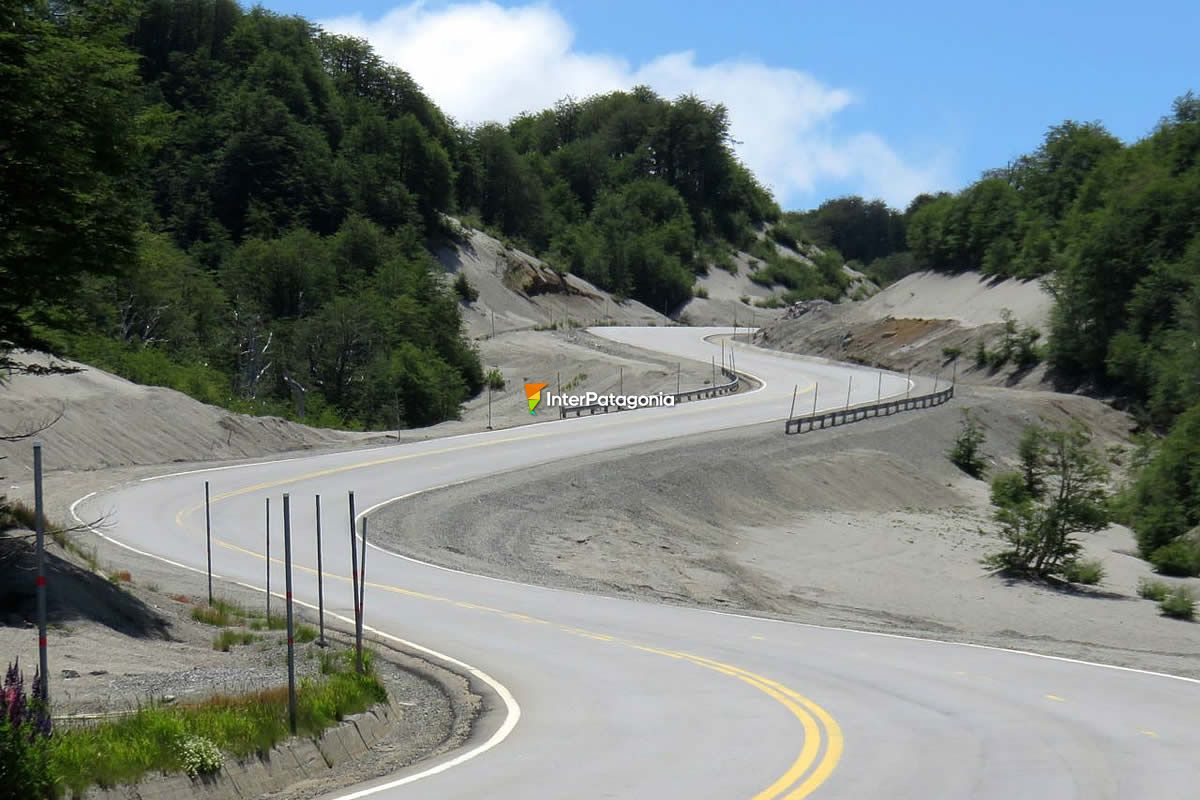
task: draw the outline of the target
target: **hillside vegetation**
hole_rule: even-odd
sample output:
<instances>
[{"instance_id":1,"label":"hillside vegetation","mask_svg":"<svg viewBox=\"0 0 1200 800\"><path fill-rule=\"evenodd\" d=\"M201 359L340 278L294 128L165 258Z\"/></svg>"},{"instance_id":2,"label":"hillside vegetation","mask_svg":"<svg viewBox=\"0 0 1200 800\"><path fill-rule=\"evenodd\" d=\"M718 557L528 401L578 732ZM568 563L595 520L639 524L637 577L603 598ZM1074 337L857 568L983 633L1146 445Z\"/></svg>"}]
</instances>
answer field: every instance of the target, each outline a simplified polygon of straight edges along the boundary
<instances>
[{"instance_id":1,"label":"hillside vegetation","mask_svg":"<svg viewBox=\"0 0 1200 800\"><path fill-rule=\"evenodd\" d=\"M453 292L433 256L462 236L449 213L503 237L604 289L669 313L691 297L695 275L758 240L755 232L779 214L770 196L733 156L725 108L688 96L668 101L643 88L560 104L505 125L461 126L446 117L400 68L385 63L361 40L325 33L306 20L239 6L234 0L120 0L105 2L0 2L0 341L7 347L42 347L146 383L166 385L234 410L295 416L303 405L307 422L348 427L422 425L457 416L460 404L483 386L479 358L462 334L462 310L475 290L461 281ZM797 265L779 281L829 293L815 269Z\"/></svg>"},{"instance_id":2,"label":"hillside vegetation","mask_svg":"<svg viewBox=\"0 0 1200 800\"><path fill-rule=\"evenodd\" d=\"M873 276L887 282L924 267L953 272L976 270L990 276L1043 280L1055 299L1045 355L1056 379L1067 384L1088 386L1119 396L1149 430L1168 434L1159 442L1148 442L1143 470L1123 497L1120 510L1137 531L1142 552L1167 571L1200 575L1200 538L1184 536L1200 523L1200 98L1188 92L1144 139L1126 146L1097 123L1066 122L1050 129L1038 150L992 172L958 193L918 196L903 213L857 198L840 198L808 213L784 217L814 240L837 245L848 258L862 259Z\"/></svg>"}]
</instances>

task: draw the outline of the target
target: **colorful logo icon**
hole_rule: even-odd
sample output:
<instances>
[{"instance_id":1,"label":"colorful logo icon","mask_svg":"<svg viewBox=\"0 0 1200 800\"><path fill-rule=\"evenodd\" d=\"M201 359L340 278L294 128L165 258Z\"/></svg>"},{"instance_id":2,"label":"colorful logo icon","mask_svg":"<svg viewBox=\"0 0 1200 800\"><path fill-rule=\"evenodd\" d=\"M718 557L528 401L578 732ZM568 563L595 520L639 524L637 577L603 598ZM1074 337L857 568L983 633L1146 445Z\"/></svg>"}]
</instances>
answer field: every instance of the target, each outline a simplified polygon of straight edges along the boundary
<instances>
[{"instance_id":1,"label":"colorful logo icon","mask_svg":"<svg viewBox=\"0 0 1200 800\"><path fill-rule=\"evenodd\" d=\"M525 383L525 389L530 415L535 414L535 410L541 401L541 391L547 387L549 383Z\"/></svg>"}]
</instances>

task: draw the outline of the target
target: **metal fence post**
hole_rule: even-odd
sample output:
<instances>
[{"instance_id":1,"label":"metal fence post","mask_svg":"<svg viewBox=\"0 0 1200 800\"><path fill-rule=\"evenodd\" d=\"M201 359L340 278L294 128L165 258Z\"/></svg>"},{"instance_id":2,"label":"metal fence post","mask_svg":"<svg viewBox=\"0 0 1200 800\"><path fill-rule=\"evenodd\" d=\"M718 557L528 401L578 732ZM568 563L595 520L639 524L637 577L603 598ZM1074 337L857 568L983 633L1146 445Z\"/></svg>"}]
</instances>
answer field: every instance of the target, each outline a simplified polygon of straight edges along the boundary
<instances>
[{"instance_id":1,"label":"metal fence post","mask_svg":"<svg viewBox=\"0 0 1200 800\"><path fill-rule=\"evenodd\" d=\"M814 382L813 407L812 417L815 418L817 411L817 397L819 390L819 382ZM810 431L812 422L810 419Z\"/></svg>"},{"instance_id":2,"label":"metal fence post","mask_svg":"<svg viewBox=\"0 0 1200 800\"><path fill-rule=\"evenodd\" d=\"M363 671L361 640L361 616L359 584L354 492L350 491L348 495L349 507L349 528L352 563L352 586L354 609L355 631L356 649L355 647L356 671L360 673Z\"/></svg>"},{"instance_id":3,"label":"metal fence post","mask_svg":"<svg viewBox=\"0 0 1200 800\"><path fill-rule=\"evenodd\" d=\"M367 519L365 515L361 522L362 537L360 562L359 599L359 646L361 650L361 640L365 617L366 562L367 544Z\"/></svg>"},{"instance_id":4,"label":"metal fence post","mask_svg":"<svg viewBox=\"0 0 1200 800\"><path fill-rule=\"evenodd\" d=\"M315 499L316 527L316 547L318 582L319 637L316 644L321 647L326 647L328 643L324 635L323 573L322 553L321 506L320 494L316 494Z\"/></svg>"},{"instance_id":5,"label":"metal fence post","mask_svg":"<svg viewBox=\"0 0 1200 800\"><path fill-rule=\"evenodd\" d=\"M45 566L45 528L42 473L42 442L34 441L33 448L35 503L36 563L36 575L35 582L38 622L39 667L45 704L49 707L49 687L47 621L47 582Z\"/></svg>"},{"instance_id":6,"label":"metal fence post","mask_svg":"<svg viewBox=\"0 0 1200 800\"><path fill-rule=\"evenodd\" d=\"M205 497L206 546L207 554L207 576L208 602L211 607L213 603L212 567L211 530L210 493L209 482L205 481L204 485Z\"/></svg>"},{"instance_id":7,"label":"metal fence post","mask_svg":"<svg viewBox=\"0 0 1200 800\"><path fill-rule=\"evenodd\" d=\"M789 420L793 418L794 416L795 405L798 392L798 383L794 387L794 388L790 411L788 417Z\"/></svg>"},{"instance_id":8,"label":"metal fence post","mask_svg":"<svg viewBox=\"0 0 1200 800\"><path fill-rule=\"evenodd\" d=\"M848 385L846 402L844 410L848 410L850 403L852 387L852 374L848 380Z\"/></svg>"},{"instance_id":9,"label":"metal fence post","mask_svg":"<svg viewBox=\"0 0 1200 800\"><path fill-rule=\"evenodd\" d=\"M270 631L271 611L271 590L270 586L271 570L270 541L270 499L268 496L265 501L266 509L266 516L265 520L266 528L266 627Z\"/></svg>"},{"instance_id":10,"label":"metal fence post","mask_svg":"<svg viewBox=\"0 0 1200 800\"><path fill-rule=\"evenodd\" d=\"M290 505L289 494L283 493L283 522L284 526L285 594L287 649L289 727L294 736L297 730L296 713L295 663L294 642L291 546Z\"/></svg>"},{"instance_id":11,"label":"metal fence post","mask_svg":"<svg viewBox=\"0 0 1200 800\"><path fill-rule=\"evenodd\" d=\"M905 399L908 400L911 394L911 389L912 385L911 378L911 373L912 369L909 366L907 373L906 379L907 383L906 386L906 395Z\"/></svg>"},{"instance_id":12,"label":"metal fence post","mask_svg":"<svg viewBox=\"0 0 1200 800\"><path fill-rule=\"evenodd\" d=\"M881 402L882 382L883 376L883 372L881 369L879 372L879 376L877 392L877 404Z\"/></svg>"}]
</instances>

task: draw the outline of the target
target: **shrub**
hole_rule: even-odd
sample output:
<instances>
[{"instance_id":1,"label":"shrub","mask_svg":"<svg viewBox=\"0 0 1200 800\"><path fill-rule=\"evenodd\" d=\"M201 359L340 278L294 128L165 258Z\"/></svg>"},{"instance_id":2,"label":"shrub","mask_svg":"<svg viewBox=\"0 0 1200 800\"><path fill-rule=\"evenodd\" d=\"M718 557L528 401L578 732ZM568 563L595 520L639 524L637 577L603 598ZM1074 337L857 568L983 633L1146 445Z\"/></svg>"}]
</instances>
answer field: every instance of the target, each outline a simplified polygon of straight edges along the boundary
<instances>
[{"instance_id":1,"label":"shrub","mask_svg":"<svg viewBox=\"0 0 1200 800\"><path fill-rule=\"evenodd\" d=\"M1138 587L1138 593L1140 597L1154 601L1159 602L1166 598L1169 594L1171 590L1170 585L1162 581L1150 579L1144 577L1139 580Z\"/></svg>"},{"instance_id":2,"label":"shrub","mask_svg":"<svg viewBox=\"0 0 1200 800\"><path fill-rule=\"evenodd\" d=\"M705 299L709 298L709 291L707 287L702 285L697 284L694 288L694 292L693 293L696 298Z\"/></svg>"},{"instance_id":3,"label":"shrub","mask_svg":"<svg viewBox=\"0 0 1200 800\"><path fill-rule=\"evenodd\" d=\"M996 475L991 481L991 501L993 505L1002 508L1015 507L1031 500L1031 495L1027 490L1025 480L1019 472L1009 471Z\"/></svg>"},{"instance_id":4,"label":"shrub","mask_svg":"<svg viewBox=\"0 0 1200 800\"><path fill-rule=\"evenodd\" d=\"M179 738L177 746L180 751L178 757L182 770L191 777L215 773L220 770L223 765L223 757L216 744L206 737L193 735Z\"/></svg>"},{"instance_id":5,"label":"shrub","mask_svg":"<svg viewBox=\"0 0 1200 800\"><path fill-rule=\"evenodd\" d=\"M478 290L473 287L463 272L459 272L453 283L454 291L463 302L469 304L475 302L478 298Z\"/></svg>"},{"instance_id":6,"label":"shrub","mask_svg":"<svg viewBox=\"0 0 1200 800\"><path fill-rule=\"evenodd\" d=\"M506 384L505 378L499 369L493 368L486 373L484 379L485 385L494 391L499 391L504 389Z\"/></svg>"},{"instance_id":7,"label":"shrub","mask_svg":"<svg viewBox=\"0 0 1200 800\"><path fill-rule=\"evenodd\" d=\"M946 362L951 362L956 360L962 355L962 350L960 347L952 346L948 346L942 348L942 356Z\"/></svg>"},{"instance_id":8,"label":"shrub","mask_svg":"<svg viewBox=\"0 0 1200 800\"><path fill-rule=\"evenodd\" d=\"M981 339L976 342L974 354L974 365L976 369L982 369L987 367L990 359L989 354L984 341Z\"/></svg>"},{"instance_id":9,"label":"shrub","mask_svg":"<svg viewBox=\"0 0 1200 800\"><path fill-rule=\"evenodd\" d=\"M1194 619L1196 599L1194 593L1187 587L1179 586L1161 600L1159 604L1162 614L1169 617L1188 620Z\"/></svg>"},{"instance_id":10,"label":"shrub","mask_svg":"<svg viewBox=\"0 0 1200 800\"><path fill-rule=\"evenodd\" d=\"M1179 538L1155 550L1150 557L1150 561L1160 574L1184 577L1200 575L1200 545L1184 538Z\"/></svg>"},{"instance_id":11,"label":"shrub","mask_svg":"<svg viewBox=\"0 0 1200 800\"><path fill-rule=\"evenodd\" d=\"M1105 574L1104 568L1099 560L1091 559L1069 561L1065 564L1063 570L1063 576L1068 582L1086 585L1096 585L1102 580Z\"/></svg>"},{"instance_id":12,"label":"shrub","mask_svg":"<svg viewBox=\"0 0 1200 800\"><path fill-rule=\"evenodd\" d=\"M979 478L983 475L985 468L980 449L985 439L985 435L981 427L975 421L968 412L964 411L960 431L948 456L953 463L972 477Z\"/></svg>"},{"instance_id":13,"label":"shrub","mask_svg":"<svg viewBox=\"0 0 1200 800\"><path fill-rule=\"evenodd\" d=\"M1107 467L1090 446L1089 433L1081 426L1077 425L1065 430L1039 431L1036 459L1028 465L1043 483L1043 492L1015 505L998 505L994 514L1008 548L987 557L985 563L1032 577L1046 577L1059 574L1066 575L1076 562L1081 547L1075 534L1099 530L1108 524ZM1006 479L1007 493L1014 491L1010 479Z\"/></svg>"}]
</instances>

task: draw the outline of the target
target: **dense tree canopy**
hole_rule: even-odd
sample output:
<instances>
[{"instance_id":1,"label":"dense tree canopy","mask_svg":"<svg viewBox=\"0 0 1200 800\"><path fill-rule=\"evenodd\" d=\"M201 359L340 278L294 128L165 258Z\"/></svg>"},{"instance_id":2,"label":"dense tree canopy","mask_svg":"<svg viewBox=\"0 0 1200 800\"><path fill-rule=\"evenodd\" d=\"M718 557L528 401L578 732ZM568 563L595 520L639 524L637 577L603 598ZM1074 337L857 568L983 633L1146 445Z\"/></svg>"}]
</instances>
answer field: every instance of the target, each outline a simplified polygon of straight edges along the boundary
<instances>
[{"instance_id":1,"label":"dense tree canopy","mask_svg":"<svg viewBox=\"0 0 1200 800\"><path fill-rule=\"evenodd\" d=\"M334 424L424 424L455 415L460 402L482 386L478 358L462 338L458 301L448 292L428 250L449 233L445 215L457 212L618 293L668 311L690 297L695 275L707 267L698 250L751 242L755 226L779 214L772 200L732 154L726 110L689 95L670 102L643 88L559 104L508 123L462 128L446 118L401 68L386 63L362 40L325 33L304 19L244 8L233 0L141 0L0 2L0 342L54 344L76 357L239 409L288 413L301 392L310 418Z\"/></svg>"}]
</instances>

